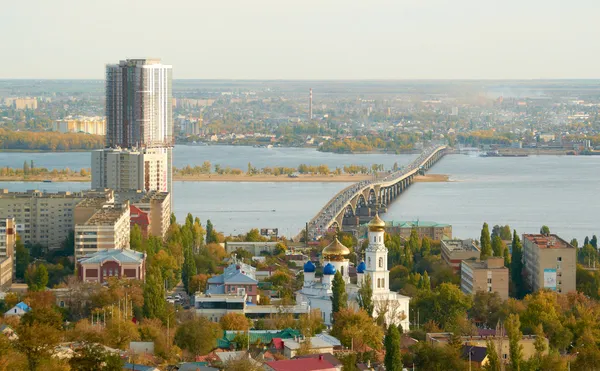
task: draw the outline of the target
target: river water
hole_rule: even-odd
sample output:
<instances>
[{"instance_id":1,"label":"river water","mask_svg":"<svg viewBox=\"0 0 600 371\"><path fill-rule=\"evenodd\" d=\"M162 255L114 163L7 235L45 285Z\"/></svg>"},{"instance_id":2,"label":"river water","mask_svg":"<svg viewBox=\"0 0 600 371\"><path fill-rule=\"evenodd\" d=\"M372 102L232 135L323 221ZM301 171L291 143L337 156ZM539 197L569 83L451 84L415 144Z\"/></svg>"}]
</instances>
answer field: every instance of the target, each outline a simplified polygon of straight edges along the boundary
<instances>
[{"instance_id":1,"label":"river water","mask_svg":"<svg viewBox=\"0 0 600 371\"><path fill-rule=\"evenodd\" d=\"M452 224L454 236L478 238L483 221L491 224L508 224L519 233L534 233L544 224L565 239L577 238L581 241L587 235L600 234L595 212L600 208L600 197L596 196L600 179L600 156L532 156L525 158L485 158L460 155L445 156L429 172L450 175L452 181L443 183L415 183L392 205L383 217L388 220L412 220L433 221ZM280 234L295 235L314 214L336 193L348 185L347 183L261 183L239 182L174 182L174 211L180 220L189 212L203 220L210 219L218 230L234 234L242 233L251 228L279 228ZM340 155L320 152L311 149L277 148L272 149L224 146L176 146L174 160L176 167L199 164L206 160L212 163L245 169L249 161L254 167L275 166L294 167L301 163L313 165L326 163L330 168L351 164L369 165L377 163L389 168L396 162L400 165L408 163L416 156L375 154ZM33 159L36 166L77 169L89 166L89 153L0 153L0 166L21 166L23 162ZM43 189L50 191L87 189L90 183L61 183L3 182L0 187L12 190Z\"/></svg>"}]
</instances>

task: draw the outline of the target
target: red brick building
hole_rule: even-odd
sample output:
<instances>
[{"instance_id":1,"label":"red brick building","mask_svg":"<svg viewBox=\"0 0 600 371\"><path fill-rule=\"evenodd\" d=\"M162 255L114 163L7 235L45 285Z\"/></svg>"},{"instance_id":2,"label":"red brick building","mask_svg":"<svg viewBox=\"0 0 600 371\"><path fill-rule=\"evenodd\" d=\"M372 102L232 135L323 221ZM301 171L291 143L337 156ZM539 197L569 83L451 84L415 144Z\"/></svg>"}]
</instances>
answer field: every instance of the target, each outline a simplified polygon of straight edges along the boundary
<instances>
[{"instance_id":1,"label":"red brick building","mask_svg":"<svg viewBox=\"0 0 600 371\"><path fill-rule=\"evenodd\" d=\"M136 206L130 204L130 226L132 229L134 225L138 225L140 227L143 237L146 238L148 237L148 231L150 224L150 219L148 214L140 209Z\"/></svg>"},{"instance_id":2,"label":"red brick building","mask_svg":"<svg viewBox=\"0 0 600 371\"><path fill-rule=\"evenodd\" d=\"M105 282L111 277L115 277L119 278L145 280L145 264L146 258L145 254L133 250L125 249L111 249L104 250L94 254L89 257L83 258L78 261L78 275L80 280L90 282Z\"/></svg>"}]
</instances>

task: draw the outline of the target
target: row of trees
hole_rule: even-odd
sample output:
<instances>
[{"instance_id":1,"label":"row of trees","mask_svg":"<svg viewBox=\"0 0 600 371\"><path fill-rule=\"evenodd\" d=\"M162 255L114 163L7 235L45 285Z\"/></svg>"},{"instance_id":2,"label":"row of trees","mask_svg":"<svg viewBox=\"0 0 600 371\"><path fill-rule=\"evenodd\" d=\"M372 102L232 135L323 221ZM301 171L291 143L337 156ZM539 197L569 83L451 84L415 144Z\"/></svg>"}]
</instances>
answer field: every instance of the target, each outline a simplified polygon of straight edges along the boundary
<instances>
[{"instance_id":1,"label":"row of trees","mask_svg":"<svg viewBox=\"0 0 600 371\"><path fill-rule=\"evenodd\" d=\"M326 141L319 147L319 151L341 153L348 153L367 152L377 150L398 153L413 150L415 144L421 140L420 136L413 134L393 134L395 135L379 136L372 135L368 136L360 136L355 138L337 139L333 139Z\"/></svg>"},{"instance_id":2,"label":"row of trees","mask_svg":"<svg viewBox=\"0 0 600 371\"><path fill-rule=\"evenodd\" d=\"M192 166L188 165L182 168L174 168L174 174L184 176L190 176L206 174L233 175L257 175L261 174L266 175L289 175L295 173L317 175L329 175L333 174L337 175L346 174L369 174L370 172L383 171L383 165L379 164L374 164L370 167L362 165L347 165L340 168L330 169L328 165L324 164L318 165L314 165L300 164L297 168L287 167L270 167L256 168L249 162L245 173L240 168L223 167L218 164L214 165L214 169L209 161L205 161L202 165L198 165ZM395 171L399 168L396 162L391 170Z\"/></svg>"},{"instance_id":3,"label":"row of trees","mask_svg":"<svg viewBox=\"0 0 600 371\"><path fill-rule=\"evenodd\" d=\"M36 132L22 131L13 131L0 129L0 149L21 150L57 151L86 150L99 149L104 147L105 141L104 136L79 133Z\"/></svg>"}]
</instances>

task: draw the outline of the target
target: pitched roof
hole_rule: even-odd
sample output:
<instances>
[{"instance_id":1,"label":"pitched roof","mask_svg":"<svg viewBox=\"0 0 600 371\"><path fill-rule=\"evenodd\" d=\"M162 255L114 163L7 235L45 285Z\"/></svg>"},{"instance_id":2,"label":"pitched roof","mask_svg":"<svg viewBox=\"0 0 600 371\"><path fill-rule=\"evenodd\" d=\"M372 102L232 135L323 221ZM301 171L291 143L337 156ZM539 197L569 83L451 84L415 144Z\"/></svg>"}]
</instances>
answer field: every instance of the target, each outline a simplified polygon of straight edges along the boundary
<instances>
[{"instance_id":1,"label":"pitched roof","mask_svg":"<svg viewBox=\"0 0 600 371\"><path fill-rule=\"evenodd\" d=\"M326 361L333 365L334 366L341 366L342 364L335 356L329 353L320 353L316 354L310 354L301 356L297 356L293 359L298 359L315 358L319 359L321 357Z\"/></svg>"},{"instance_id":2,"label":"pitched roof","mask_svg":"<svg viewBox=\"0 0 600 371\"><path fill-rule=\"evenodd\" d=\"M20 302L14 306L26 312L29 312L31 309L27 304L23 302Z\"/></svg>"},{"instance_id":3,"label":"pitched roof","mask_svg":"<svg viewBox=\"0 0 600 371\"><path fill-rule=\"evenodd\" d=\"M276 371L296 371L300 370L305 371L314 371L330 369L336 368L332 364L327 361L323 359L315 358L305 358L303 359L282 360L278 361L266 362L267 365Z\"/></svg>"},{"instance_id":4,"label":"pitched roof","mask_svg":"<svg viewBox=\"0 0 600 371\"><path fill-rule=\"evenodd\" d=\"M487 356L487 348L478 346L463 345L462 350L462 357L465 359L469 359L469 352L471 353L471 357L470 358L472 362L476 362L481 363Z\"/></svg>"},{"instance_id":5,"label":"pitched roof","mask_svg":"<svg viewBox=\"0 0 600 371\"><path fill-rule=\"evenodd\" d=\"M144 254L143 253L128 249L108 249L106 250L99 251L93 254L89 257L80 259L79 262L82 264L97 264L102 263L109 260L115 260L121 263L141 263L144 258Z\"/></svg>"},{"instance_id":6,"label":"pitched roof","mask_svg":"<svg viewBox=\"0 0 600 371\"><path fill-rule=\"evenodd\" d=\"M250 330L249 332L250 344L254 344L258 343L263 344L269 344L276 338L280 340L283 339L288 339L301 336L301 334L298 330L292 329L286 329L282 330ZM225 331L223 338L217 340L217 345L219 348L228 349L238 334L242 334L243 336L247 336L246 331Z\"/></svg>"}]
</instances>

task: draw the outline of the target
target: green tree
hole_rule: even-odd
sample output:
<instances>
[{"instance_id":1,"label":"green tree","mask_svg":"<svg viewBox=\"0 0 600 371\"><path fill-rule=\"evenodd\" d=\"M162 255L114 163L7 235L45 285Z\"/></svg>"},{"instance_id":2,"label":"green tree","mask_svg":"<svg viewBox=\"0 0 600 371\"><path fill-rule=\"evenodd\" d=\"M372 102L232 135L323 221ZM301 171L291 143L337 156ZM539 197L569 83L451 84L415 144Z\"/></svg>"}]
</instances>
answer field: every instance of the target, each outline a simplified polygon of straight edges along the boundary
<instances>
[{"instance_id":1,"label":"green tree","mask_svg":"<svg viewBox=\"0 0 600 371\"><path fill-rule=\"evenodd\" d=\"M550 230L548 226L544 225L540 228L540 234L545 235L546 235L546 236L550 234Z\"/></svg>"},{"instance_id":2,"label":"green tree","mask_svg":"<svg viewBox=\"0 0 600 371\"><path fill-rule=\"evenodd\" d=\"M512 289L512 296L521 299L525 294L525 285L523 277L522 247L520 239L515 230L513 231L512 250L512 254L510 268L510 272L512 285L510 286Z\"/></svg>"},{"instance_id":3,"label":"green tree","mask_svg":"<svg viewBox=\"0 0 600 371\"><path fill-rule=\"evenodd\" d=\"M332 314L335 316L342 309L347 308L347 304L348 300L344 281L340 272L339 271L335 273L334 278L332 284Z\"/></svg>"},{"instance_id":4,"label":"green tree","mask_svg":"<svg viewBox=\"0 0 600 371\"><path fill-rule=\"evenodd\" d=\"M573 238L570 242L570 243L573 247L577 248L579 247L578 244L578 240L575 238Z\"/></svg>"},{"instance_id":5,"label":"green tree","mask_svg":"<svg viewBox=\"0 0 600 371\"><path fill-rule=\"evenodd\" d=\"M70 368L74 371L94 371L98 370L105 371L111 371L122 370L123 364L124 362L117 356L116 358L120 361L119 368L115 368L114 361L110 361L111 354L106 351L103 346L96 344L91 344L87 343L78 349L69 361Z\"/></svg>"},{"instance_id":6,"label":"green tree","mask_svg":"<svg viewBox=\"0 0 600 371\"><path fill-rule=\"evenodd\" d=\"M29 173L29 169L30 171L29 165L27 161L24 161L23 167L23 171L24 175L28 175Z\"/></svg>"},{"instance_id":7,"label":"green tree","mask_svg":"<svg viewBox=\"0 0 600 371\"><path fill-rule=\"evenodd\" d=\"M142 246L142 242L143 238L141 230L139 226L140 225L134 224L130 231L130 247L132 250L139 251L143 251Z\"/></svg>"},{"instance_id":8,"label":"green tree","mask_svg":"<svg viewBox=\"0 0 600 371\"><path fill-rule=\"evenodd\" d=\"M16 270L15 274L17 279L24 279L26 271L30 261L30 255L29 251L22 242L20 237L17 237L15 253L16 253Z\"/></svg>"},{"instance_id":9,"label":"green tree","mask_svg":"<svg viewBox=\"0 0 600 371\"><path fill-rule=\"evenodd\" d=\"M491 244L492 242L492 247L493 255L496 257L503 257L504 255L504 251L505 247L499 235L495 235L492 239Z\"/></svg>"},{"instance_id":10,"label":"green tree","mask_svg":"<svg viewBox=\"0 0 600 371\"><path fill-rule=\"evenodd\" d=\"M147 272L143 293L144 301L143 311L146 318L156 318L163 319L165 315L166 311L165 290L161 272L158 267L150 266Z\"/></svg>"},{"instance_id":11,"label":"green tree","mask_svg":"<svg viewBox=\"0 0 600 371\"><path fill-rule=\"evenodd\" d=\"M507 319L505 325L507 333L509 340L510 369L513 371L519 371L523 362L523 351L522 346L519 342L522 340L523 335L520 329L521 324L520 323L519 314L510 314Z\"/></svg>"},{"instance_id":12,"label":"green tree","mask_svg":"<svg viewBox=\"0 0 600 371\"><path fill-rule=\"evenodd\" d=\"M184 349L194 356L206 354L216 347L217 341L222 335L222 332L219 324L209 321L205 316L198 316L196 318L183 322L176 331L174 339L176 345L182 349Z\"/></svg>"},{"instance_id":13,"label":"green tree","mask_svg":"<svg viewBox=\"0 0 600 371\"><path fill-rule=\"evenodd\" d=\"M359 307L366 311L372 318L373 315L374 306L373 297L373 293L371 276L369 274L365 274L363 279L360 285L358 292L357 300Z\"/></svg>"},{"instance_id":14,"label":"green tree","mask_svg":"<svg viewBox=\"0 0 600 371\"><path fill-rule=\"evenodd\" d=\"M424 257L429 256L431 252L431 244L429 238L425 236L422 240L421 243L421 255Z\"/></svg>"},{"instance_id":15,"label":"green tree","mask_svg":"<svg viewBox=\"0 0 600 371\"><path fill-rule=\"evenodd\" d=\"M259 230L255 228L253 228L246 234L245 239L246 242L259 242L263 240L262 236L260 234Z\"/></svg>"},{"instance_id":16,"label":"green tree","mask_svg":"<svg viewBox=\"0 0 600 371\"><path fill-rule=\"evenodd\" d=\"M196 264L191 248L187 248L184 252L184 261L182 269L182 278L183 284L185 289L188 294L194 294L190 290L190 284L192 277L197 274L197 269Z\"/></svg>"},{"instance_id":17,"label":"green tree","mask_svg":"<svg viewBox=\"0 0 600 371\"><path fill-rule=\"evenodd\" d=\"M40 264L38 265L33 265L29 267L26 273L26 280L28 287L28 291L43 291L47 286L49 277L48 276L48 270L44 264Z\"/></svg>"},{"instance_id":18,"label":"green tree","mask_svg":"<svg viewBox=\"0 0 600 371\"><path fill-rule=\"evenodd\" d=\"M401 342L400 334L397 327L393 324L389 325L385 338L385 357L384 362L386 370L398 371L402 371L403 367L400 350Z\"/></svg>"},{"instance_id":19,"label":"green tree","mask_svg":"<svg viewBox=\"0 0 600 371\"><path fill-rule=\"evenodd\" d=\"M218 243L218 237L217 233L214 229L214 227L211 221L207 219L206 230L206 242L207 244L214 243Z\"/></svg>"},{"instance_id":20,"label":"green tree","mask_svg":"<svg viewBox=\"0 0 600 371\"><path fill-rule=\"evenodd\" d=\"M21 324L16 330L18 337L14 343L15 348L22 353L26 357L29 371L33 371L37 370L41 362L50 358L54 352L55 346L60 342L60 331L54 327L43 323L35 323L33 324Z\"/></svg>"},{"instance_id":21,"label":"green tree","mask_svg":"<svg viewBox=\"0 0 600 371\"><path fill-rule=\"evenodd\" d=\"M593 235L593 236L590 241L590 243L594 248L595 249L597 250L598 248L598 240L596 235Z\"/></svg>"},{"instance_id":22,"label":"green tree","mask_svg":"<svg viewBox=\"0 0 600 371\"><path fill-rule=\"evenodd\" d=\"M500 371L502 370L501 366L501 362L495 345L491 340L487 340L487 346L486 344L487 351L488 363L482 368L486 371Z\"/></svg>"},{"instance_id":23,"label":"green tree","mask_svg":"<svg viewBox=\"0 0 600 371\"><path fill-rule=\"evenodd\" d=\"M483 260L487 259L487 257L492 256L493 251L492 250L491 240L490 235L489 228L487 223L484 223L483 226L481 233L480 242L480 259Z\"/></svg>"}]
</instances>

